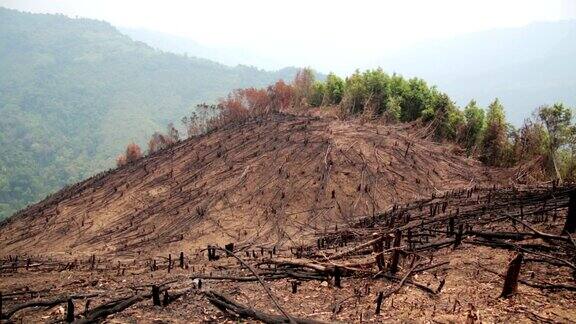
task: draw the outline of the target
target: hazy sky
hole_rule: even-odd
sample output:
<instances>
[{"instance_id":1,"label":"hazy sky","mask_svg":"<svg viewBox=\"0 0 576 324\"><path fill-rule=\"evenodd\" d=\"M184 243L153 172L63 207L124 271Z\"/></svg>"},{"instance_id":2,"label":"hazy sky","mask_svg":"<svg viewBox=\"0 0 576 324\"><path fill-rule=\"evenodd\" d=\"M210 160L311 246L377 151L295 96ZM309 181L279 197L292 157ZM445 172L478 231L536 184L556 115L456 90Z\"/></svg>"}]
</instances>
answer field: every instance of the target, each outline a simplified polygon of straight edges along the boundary
<instances>
[{"instance_id":1,"label":"hazy sky","mask_svg":"<svg viewBox=\"0 0 576 324\"><path fill-rule=\"evenodd\" d=\"M576 18L576 0L444 0L364 1L360 0L330 1L297 0L285 1L258 0L254 1L222 0L187 1L165 0L159 1L123 0L0 0L0 6L35 12L63 13L70 16L79 16L106 20L117 26L143 28L187 37L209 46L241 48L285 65L309 65L323 70L340 66L360 66L360 62L381 53L431 39L452 37L461 34L503 27L521 26L537 21L551 21Z\"/></svg>"}]
</instances>

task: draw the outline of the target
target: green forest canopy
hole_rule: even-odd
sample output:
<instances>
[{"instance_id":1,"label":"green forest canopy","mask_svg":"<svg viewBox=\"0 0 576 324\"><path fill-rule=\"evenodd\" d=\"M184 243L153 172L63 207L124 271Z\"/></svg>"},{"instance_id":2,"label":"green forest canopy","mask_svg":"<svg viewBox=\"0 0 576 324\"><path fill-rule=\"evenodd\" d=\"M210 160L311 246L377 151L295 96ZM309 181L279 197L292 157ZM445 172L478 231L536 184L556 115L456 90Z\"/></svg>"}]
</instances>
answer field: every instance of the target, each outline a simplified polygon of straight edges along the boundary
<instances>
[{"instance_id":1,"label":"green forest canopy","mask_svg":"<svg viewBox=\"0 0 576 324\"><path fill-rule=\"evenodd\" d=\"M542 178L576 181L576 126L573 122L573 109L560 103L536 107L534 117L526 119L521 127L517 128L507 122L503 105L497 98L492 101L485 111L473 99L462 109L455 104L448 95L440 91L434 86L429 86L424 80L417 78L408 79L396 74L389 75L380 69L359 71L344 79L329 73L325 81L316 81L310 87L308 102L311 106L337 106L346 115L362 115L372 118L383 118L390 122L410 122L419 119L433 125L433 134L437 140L448 140L460 144L469 156L476 156L487 165L496 166L512 166L535 159L540 159L543 172Z\"/></svg>"},{"instance_id":2,"label":"green forest canopy","mask_svg":"<svg viewBox=\"0 0 576 324\"><path fill-rule=\"evenodd\" d=\"M264 86L282 78L291 79L297 69L289 68L272 73L245 66L229 67L206 60L167 53L155 50L143 43L133 41L106 22L87 19L72 19L63 15L33 14L0 8L0 219L60 188L114 165L115 157L129 140L142 143L155 131L190 112L197 103L215 100L236 88L252 86Z\"/></svg>"},{"instance_id":3,"label":"green forest canopy","mask_svg":"<svg viewBox=\"0 0 576 324\"><path fill-rule=\"evenodd\" d=\"M0 218L6 217L28 204L65 185L79 180L113 165L115 158L127 142L144 143L149 135L187 114L200 102L213 102L229 93L232 89L265 86L279 79L291 80L298 70L291 68L272 73L245 66L231 68L206 60L157 51L142 43L132 41L107 23L88 19L71 19L61 15L31 14L0 8ZM558 177L573 179L576 173L574 140L576 129L572 123L572 110L561 104L539 107L534 118L517 129L506 122L502 104L496 99L484 110L473 100L461 110L448 96L418 77L408 79L376 69L356 73L344 79L330 73L324 81L314 81L308 70L303 71L291 86L294 102L300 106L303 95L310 106L336 106L348 115L362 115L394 122L409 122L419 119L432 124L436 140L450 140L462 145L468 155L478 157L488 165L510 166L527 159L544 157L549 173L553 170ZM266 91L253 90L241 93L266 96ZM285 86L268 88L276 91L289 89Z\"/></svg>"},{"instance_id":4,"label":"green forest canopy","mask_svg":"<svg viewBox=\"0 0 576 324\"><path fill-rule=\"evenodd\" d=\"M517 128L507 122L504 107L498 98L494 99L485 110L473 99L461 110L448 95L418 78L407 79L397 74L390 75L379 69L359 71L344 79L331 73L322 81L316 81L312 69L299 70L291 84L280 81L266 88L253 88L237 89L214 105L199 105L199 111L207 109L213 113L207 113L203 118L195 114L182 120L190 137L233 123L240 123L255 116L274 111L290 111L295 108L300 110L312 107L335 110L340 117L358 117L371 120L382 120L388 122L412 122L423 123L421 136L432 137L437 141L454 143L463 148L466 154L480 159L487 165L498 167L509 167L526 164L531 166L530 172L524 172L515 181L566 180L576 182L576 126L574 122L573 109L561 103L539 106L531 118L527 118L521 127ZM171 145L179 140L179 134L173 125L169 125L167 134L155 133L149 143L148 152L155 152ZM130 144L123 155L119 156L118 165L122 166L141 157L141 149Z\"/></svg>"}]
</instances>

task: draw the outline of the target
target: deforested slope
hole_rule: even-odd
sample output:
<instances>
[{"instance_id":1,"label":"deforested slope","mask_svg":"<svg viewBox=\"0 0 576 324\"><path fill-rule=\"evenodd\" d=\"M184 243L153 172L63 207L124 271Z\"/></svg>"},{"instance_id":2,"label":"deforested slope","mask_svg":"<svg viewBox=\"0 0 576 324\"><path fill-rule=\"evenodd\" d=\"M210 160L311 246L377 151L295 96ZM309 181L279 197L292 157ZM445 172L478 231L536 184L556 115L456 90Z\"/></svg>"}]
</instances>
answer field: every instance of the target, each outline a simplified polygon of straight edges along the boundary
<instances>
[{"instance_id":1,"label":"deforested slope","mask_svg":"<svg viewBox=\"0 0 576 324\"><path fill-rule=\"evenodd\" d=\"M293 68L270 72L243 66L229 67L204 59L177 55L158 51L143 43L134 41L106 22L80 18L74 19L61 15L25 13L0 7L0 219L7 217L23 207L64 186L78 181L113 165L115 156L130 140L141 144L154 132L192 112L196 104L214 101L237 88L266 86L280 79L290 80L297 71Z\"/></svg>"},{"instance_id":2,"label":"deforested slope","mask_svg":"<svg viewBox=\"0 0 576 324\"><path fill-rule=\"evenodd\" d=\"M0 226L0 245L2 254L21 252L45 254L105 254L119 257L137 254L153 255L170 251L190 250L211 243L223 244L234 241L236 245L295 246L314 239L312 234L348 224L359 217L376 214L391 206L456 188L506 182L506 170L492 170L475 161L453 153L452 146L432 142L421 137L418 129L405 125L387 125L338 120L334 118L280 114L272 114L254 118L240 124L229 125L204 135L179 142L173 146L120 168L99 175L59 191L41 202L21 211Z\"/></svg>"}]
</instances>

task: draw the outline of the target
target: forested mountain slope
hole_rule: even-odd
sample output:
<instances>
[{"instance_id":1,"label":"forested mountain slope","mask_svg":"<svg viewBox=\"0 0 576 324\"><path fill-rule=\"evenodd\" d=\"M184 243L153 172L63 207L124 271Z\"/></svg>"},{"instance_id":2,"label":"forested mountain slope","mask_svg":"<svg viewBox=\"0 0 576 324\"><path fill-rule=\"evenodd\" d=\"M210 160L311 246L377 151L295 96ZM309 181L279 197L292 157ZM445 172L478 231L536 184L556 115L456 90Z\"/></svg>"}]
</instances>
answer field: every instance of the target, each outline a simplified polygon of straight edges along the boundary
<instances>
[{"instance_id":1,"label":"forested mountain slope","mask_svg":"<svg viewBox=\"0 0 576 324\"><path fill-rule=\"evenodd\" d=\"M296 69L286 69L273 73L242 66L231 68L207 60L176 55L155 50L143 43L133 41L106 22L86 19L72 19L62 15L33 14L0 8L0 218L6 217L18 209L65 185L113 165L114 158L126 143L133 140L140 143L155 130L163 128L168 122L176 121L194 109L195 104L216 99L227 94L231 89L250 86L263 86L281 78L291 79Z\"/></svg>"}]
</instances>

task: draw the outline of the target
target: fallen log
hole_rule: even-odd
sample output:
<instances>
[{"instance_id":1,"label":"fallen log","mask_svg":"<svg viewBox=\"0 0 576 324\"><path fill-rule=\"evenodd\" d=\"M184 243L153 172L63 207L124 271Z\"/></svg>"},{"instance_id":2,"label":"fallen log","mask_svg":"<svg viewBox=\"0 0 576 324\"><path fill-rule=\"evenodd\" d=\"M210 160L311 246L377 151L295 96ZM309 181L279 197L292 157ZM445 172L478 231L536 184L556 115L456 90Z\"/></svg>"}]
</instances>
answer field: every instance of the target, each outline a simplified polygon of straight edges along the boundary
<instances>
[{"instance_id":1,"label":"fallen log","mask_svg":"<svg viewBox=\"0 0 576 324\"><path fill-rule=\"evenodd\" d=\"M253 319L272 324L287 323L287 317L265 313L233 301L232 299L214 291L207 291L204 293L209 302L210 302L223 312L236 318L249 319ZM296 317L290 317L294 322L300 324L323 324L326 322L315 320Z\"/></svg>"},{"instance_id":2,"label":"fallen log","mask_svg":"<svg viewBox=\"0 0 576 324\"><path fill-rule=\"evenodd\" d=\"M2 300L6 300L11 299L18 296L24 295L28 295L32 296L34 295L38 295L42 293L49 292L52 288L53 290L54 286L50 286L50 287L45 289L39 290L18 291L14 292L6 293L2 295Z\"/></svg>"},{"instance_id":3,"label":"fallen log","mask_svg":"<svg viewBox=\"0 0 576 324\"><path fill-rule=\"evenodd\" d=\"M245 262L234 253L222 248L218 247L213 247L216 249L222 250L236 259L244 266L250 270L254 275L262 286L272 301L278 309L284 316L288 321L290 323L294 322L290 315L282 308L270 289L259 276L255 270L251 266Z\"/></svg>"},{"instance_id":4,"label":"fallen log","mask_svg":"<svg viewBox=\"0 0 576 324\"><path fill-rule=\"evenodd\" d=\"M61 296L50 299L45 299L32 301L21 304L15 306L4 314L2 314L2 318L6 319L10 319L15 313L23 309L33 307L52 307L59 304L67 303L69 298L76 299L93 297L100 295L96 293L92 293L90 294L76 294Z\"/></svg>"},{"instance_id":5,"label":"fallen log","mask_svg":"<svg viewBox=\"0 0 576 324\"><path fill-rule=\"evenodd\" d=\"M310 273L306 273L290 271L283 271L285 272L264 273L257 274L267 280L277 280L286 278L290 278L308 280L319 280L321 281L326 280L326 276L317 275ZM199 274L190 276L193 278L205 279L214 280L225 280L241 282L249 282L258 281L258 278L255 276L214 276Z\"/></svg>"},{"instance_id":6,"label":"fallen log","mask_svg":"<svg viewBox=\"0 0 576 324\"><path fill-rule=\"evenodd\" d=\"M333 255L328 258L330 260L335 260L343 257L348 255L349 254L362 249L370 247L374 244L378 242L380 239L380 237L371 240L356 246L352 248Z\"/></svg>"},{"instance_id":7,"label":"fallen log","mask_svg":"<svg viewBox=\"0 0 576 324\"><path fill-rule=\"evenodd\" d=\"M226 280L240 282L249 282L258 281L258 278L254 276L242 276L244 277L236 276L221 276L199 275L193 275L190 277L195 278L201 279L218 280ZM261 276L268 280L275 280L287 278L288 276L287 274L283 274L273 275L260 274L260 276Z\"/></svg>"},{"instance_id":8,"label":"fallen log","mask_svg":"<svg viewBox=\"0 0 576 324\"><path fill-rule=\"evenodd\" d=\"M397 292L403 287L409 276L411 276L413 272L419 264L416 264L405 274L399 282L397 286L390 290L386 293L381 296L379 294L379 299L382 300L387 298Z\"/></svg>"},{"instance_id":9,"label":"fallen log","mask_svg":"<svg viewBox=\"0 0 576 324\"><path fill-rule=\"evenodd\" d=\"M283 266L292 266L308 268L322 272L332 272L334 269L334 267L330 265L324 265L317 263L313 263L308 260L296 259L272 259L259 263L262 264L273 264Z\"/></svg>"},{"instance_id":10,"label":"fallen log","mask_svg":"<svg viewBox=\"0 0 576 324\"><path fill-rule=\"evenodd\" d=\"M457 239L450 238L446 238L448 239L443 239L438 241L418 246L413 249L413 251L423 251L425 250L435 248L433 249L439 248L453 244L456 240Z\"/></svg>"},{"instance_id":11,"label":"fallen log","mask_svg":"<svg viewBox=\"0 0 576 324\"><path fill-rule=\"evenodd\" d=\"M87 312L85 317L81 319L74 321L75 324L93 323L110 315L116 313L120 312L129 307L143 300L151 297L150 293L146 294L141 294L135 295L130 297L117 300L95 308L91 311Z\"/></svg>"},{"instance_id":12,"label":"fallen log","mask_svg":"<svg viewBox=\"0 0 576 324\"><path fill-rule=\"evenodd\" d=\"M508 215L509 218L521 224L527 228L534 232L534 236L539 237L546 240L557 240L569 243L571 242L570 238L568 237L559 236L546 233L537 230L529 224L526 222L515 217Z\"/></svg>"},{"instance_id":13,"label":"fallen log","mask_svg":"<svg viewBox=\"0 0 576 324\"><path fill-rule=\"evenodd\" d=\"M472 240L468 240L466 243L489 246L490 247L497 247L512 250L517 250L522 252L531 254L536 255L547 258L560 262L564 266L570 267L571 269L576 270L576 265L568 261L552 255L538 252L524 248L523 246L499 240L489 241ZM542 262L547 262L543 258Z\"/></svg>"},{"instance_id":14,"label":"fallen log","mask_svg":"<svg viewBox=\"0 0 576 324\"><path fill-rule=\"evenodd\" d=\"M486 239L491 239L496 238L494 239L515 240L523 240L534 235L533 233L517 232L486 232L470 230L466 232L469 236L473 236L480 237Z\"/></svg>"}]
</instances>

